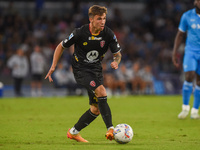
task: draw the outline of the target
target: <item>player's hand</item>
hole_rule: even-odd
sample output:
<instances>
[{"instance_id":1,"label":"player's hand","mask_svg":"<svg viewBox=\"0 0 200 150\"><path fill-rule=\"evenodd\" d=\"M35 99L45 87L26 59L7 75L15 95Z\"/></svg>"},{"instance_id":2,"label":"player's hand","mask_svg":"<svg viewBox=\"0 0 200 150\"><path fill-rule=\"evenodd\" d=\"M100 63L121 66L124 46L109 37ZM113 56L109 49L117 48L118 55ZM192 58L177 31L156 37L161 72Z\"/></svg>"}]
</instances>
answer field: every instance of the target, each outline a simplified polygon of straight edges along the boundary
<instances>
[{"instance_id":1,"label":"player's hand","mask_svg":"<svg viewBox=\"0 0 200 150\"><path fill-rule=\"evenodd\" d=\"M177 53L173 53L172 56L172 61L175 67L179 68L180 66L180 61L177 55Z\"/></svg>"},{"instance_id":2,"label":"player's hand","mask_svg":"<svg viewBox=\"0 0 200 150\"><path fill-rule=\"evenodd\" d=\"M114 61L111 63L111 67L114 69L118 69L118 63Z\"/></svg>"},{"instance_id":3,"label":"player's hand","mask_svg":"<svg viewBox=\"0 0 200 150\"><path fill-rule=\"evenodd\" d=\"M53 82L53 80L51 76L52 74L55 70L55 68L51 67L45 78L46 80L48 77L49 81L49 82Z\"/></svg>"}]
</instances>

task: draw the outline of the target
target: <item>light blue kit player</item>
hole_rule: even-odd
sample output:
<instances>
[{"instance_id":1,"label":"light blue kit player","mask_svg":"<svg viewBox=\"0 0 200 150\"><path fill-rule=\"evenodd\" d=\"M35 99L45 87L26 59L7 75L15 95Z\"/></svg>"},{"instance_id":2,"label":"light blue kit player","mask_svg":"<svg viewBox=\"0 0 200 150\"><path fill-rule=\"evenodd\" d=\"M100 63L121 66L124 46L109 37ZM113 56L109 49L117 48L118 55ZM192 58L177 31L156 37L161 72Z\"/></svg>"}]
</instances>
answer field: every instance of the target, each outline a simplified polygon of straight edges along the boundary
<instances>
[{"instance_id":1,"label":"light blue kit player","mask_svg":"<svg viewBox=\"0 0 200 150\"><path fill-rule=\"evenodd\" d=\"M200 0L194 0L194 4L195 8L190 10L189 10L182 15L181 20L179 25L179 29L176 36L173 49L172 60L174 64L176 67L180 67L180 61L178 57L177 56L177 52L185 34L187 35L186 41L184 58L183 63L183 67L185 75L185 80L183 84L182 91L183 102L182 109L181 113L178 116L179 119L184 119L188 116L190 109L189 100L190 102L190 97L193 91L193 86L194 88L194 101L190 116L193 119L200 119L200 117L198 113L200 101ZM196 78L196 82L192 82L195 80ZM197 83L194 86L193 83Z\"/></svg>"}]
</instances>

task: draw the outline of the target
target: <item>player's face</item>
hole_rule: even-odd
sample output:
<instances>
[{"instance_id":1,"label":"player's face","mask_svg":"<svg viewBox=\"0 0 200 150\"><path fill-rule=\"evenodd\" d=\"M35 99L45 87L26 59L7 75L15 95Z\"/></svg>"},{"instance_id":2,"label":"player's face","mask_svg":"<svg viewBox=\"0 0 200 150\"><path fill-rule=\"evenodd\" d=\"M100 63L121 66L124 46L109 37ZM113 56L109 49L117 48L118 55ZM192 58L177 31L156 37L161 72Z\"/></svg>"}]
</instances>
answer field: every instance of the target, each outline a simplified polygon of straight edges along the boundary
<instances>
[{"instance_id":1,"label":"player's face","mask_svg":"<svg viewBox=\"0 0 200 150\"><path fill-rule=\"evenodd\" d=\"M105 25L106 19L106 15L104 12L102 16L98 15L95 15L91 20L92 25L96 30L101 31L103 30Z\"/></svg>"},{"instance_id":2,"label":"player's face","mask_svg":"<svg viewBox=\"0 0 200 150\"><path fill-rule=\"evenodd\" d=\"M196 8L197 13L200 13L200 0L194 0L194 5Z\"/></svg>"}]
</instances>

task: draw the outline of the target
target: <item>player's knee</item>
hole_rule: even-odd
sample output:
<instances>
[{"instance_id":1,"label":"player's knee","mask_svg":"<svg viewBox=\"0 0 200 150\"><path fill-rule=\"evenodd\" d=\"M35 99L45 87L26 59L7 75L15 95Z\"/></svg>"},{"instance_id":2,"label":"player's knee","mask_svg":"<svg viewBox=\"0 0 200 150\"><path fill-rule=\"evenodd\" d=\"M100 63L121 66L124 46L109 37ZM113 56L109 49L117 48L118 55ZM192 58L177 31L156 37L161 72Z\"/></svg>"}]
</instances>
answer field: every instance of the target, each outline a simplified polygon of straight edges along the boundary
<instances>
[{"instance_id":1,"label":"player's knee","mask_svg":"<svg viewBox=\"0 0 200 150\"><path fill-rule=\"evenodd\" d=\"M185 80L188 82L192 82L194 80L195 76L195 72L193 71L189 71L191 72L186 72L185 76Z\"/></svg>"},{"instance_id":2,"label":"player's knee","mask_svg":"<svg viewBox=\"0 0 200 150\"><path fill-rule=\"evenodd\" d=\"M102 97L107 96L106 91L103 85L100 85L96 90L95 88L95 93L96 97Z\"/></svg>"},{"instance_id":3,"label":"player's knee","mask_svg":"<svg viewBox=\"0 0 200 150\"><path fill-rule=\"evenodd\" d=\"M99 108L98 110L98 106L91 105L93 106L90 107L90 111L94 114L98 116L100 113Z\"/></svg>"}]
</instances>

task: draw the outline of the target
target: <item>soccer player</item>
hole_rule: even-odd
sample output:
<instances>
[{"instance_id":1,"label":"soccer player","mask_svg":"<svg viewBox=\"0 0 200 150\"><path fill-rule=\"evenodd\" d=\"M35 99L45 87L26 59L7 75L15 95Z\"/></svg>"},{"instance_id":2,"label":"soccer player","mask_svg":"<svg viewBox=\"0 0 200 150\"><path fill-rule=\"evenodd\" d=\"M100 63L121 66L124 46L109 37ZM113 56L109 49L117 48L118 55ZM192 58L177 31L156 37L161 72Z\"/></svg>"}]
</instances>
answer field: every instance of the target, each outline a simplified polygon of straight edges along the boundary
<instances>
[{"instance_id":1,"label":"soccer player","mask_svg":"<svg viewBox=\"0 0 200 150\"><path fill-rule=\"evenodd\" d=\"M198 113L200 100L200 0L194 0L194 4L195 8L190 10L189 10L182 15L179 26L179 29L176 36L173 51L172 60L175 66L178 67L180 66L179 61L176 54L184 36L187 31L187 36L185 50L183 65L183 67L185 74L185 80L183 84L182 92L183 100L182 110L180 114L178 116L179 119L184 119L188 116L190 109L189 101L193 90L193 81L196 77L196 85L194 91L194 100L193 107L191 110L191 118L194 119L200 119L200 117Z\"/></svg>"},{"instance_id":2,"label":"soccer player","mask_svg":"<svg viewBox=\"0 0 200 150\"><path fill-rule=\"evenodd\" d=\"M114 69L118 69L118 66L121 60L121 49L115 35L112 30L105 25L106 20L107 8L98 5L94 5L89 8L88 14L90 23L83 26L73 31L70 36L63 40L57 47L54 53L52 66L44 79L48 78L50 83L52 80L51 75L55 69L59 59L64 49L69 47L74 44L75 49L72 60L72 65L74 76L77 82L82 85L87 89L89 98L90 109L85 112L80 118L76 124L67 132L67 137L75 140L79 142L89 142L80 136L79 132L97 118L97 116L101 113L104 122L107 128L106 137L107 139L112 140L113 138L113 130L114 128L112 122L111 110L107 102L107 94L104 86L103 85L103 79L101 62L106 52L109 47L113 55L113 60L111 63L111 67Z\"/></svg>"}]
</instances>

